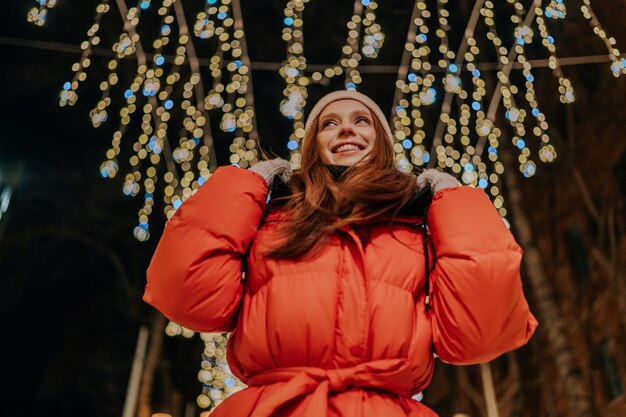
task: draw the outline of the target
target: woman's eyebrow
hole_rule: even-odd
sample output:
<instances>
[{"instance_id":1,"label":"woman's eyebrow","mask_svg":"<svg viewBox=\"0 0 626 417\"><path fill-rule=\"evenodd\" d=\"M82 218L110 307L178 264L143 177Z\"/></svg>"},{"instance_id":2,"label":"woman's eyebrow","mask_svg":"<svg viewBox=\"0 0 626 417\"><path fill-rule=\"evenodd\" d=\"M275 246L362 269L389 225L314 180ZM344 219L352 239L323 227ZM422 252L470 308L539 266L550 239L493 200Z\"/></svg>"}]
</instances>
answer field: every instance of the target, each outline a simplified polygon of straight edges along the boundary
<instances>
[{"instance_id":1,"label":"woman's eyebrow","mask_svg":"<svg viewBox=\"0 0 626 417\"><path fill-rule=\"evenodd\" d=\"M371 119L371 115L367 111L363 110L356 110L348 114L349 117L360 116L366 116ZM321 121L328 118L340 118L339 114L333 112L333 113L324 114L324 115L320 117L320 121Z\"/></svg>"},{"instance_id":2,"label":"woman's eyebrow","mask_svg":"<svg viewBox=\"0 0 626 417\"><path fill-rule=\"evenodd\" d=\"M322 119L333 118L337 118L339 117L338 114L334 113L327 113L320 117L320 122Z\"/></svg>"}]
</instances>

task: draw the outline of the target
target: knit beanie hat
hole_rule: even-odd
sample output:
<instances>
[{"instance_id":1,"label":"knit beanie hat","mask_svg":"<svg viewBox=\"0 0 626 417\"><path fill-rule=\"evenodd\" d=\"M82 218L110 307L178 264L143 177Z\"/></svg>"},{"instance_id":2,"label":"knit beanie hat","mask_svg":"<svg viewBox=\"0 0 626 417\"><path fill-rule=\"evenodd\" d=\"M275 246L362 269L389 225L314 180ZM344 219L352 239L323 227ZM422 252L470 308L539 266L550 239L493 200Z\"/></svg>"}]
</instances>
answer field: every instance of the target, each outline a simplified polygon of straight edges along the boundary
<instances>
[{"instance_id":1,"label":"knit beanie hat","mask_svg":"<svg viewBox=\"0 0 626 417\"><path fill-rule=\"evenodd\" d=\"M373 116L377 118L384 130L386 137L390 142L393 147L394 142L391 130L388 122L379 106L371 99L365 95L354 90L339 90L330 93L321 98L312 109L307 119L305 126L305 138L306 138L324 109L330 104L336 101L349 99L358 101L367 107L372 112Z\"/></svg>"}]
</instances>

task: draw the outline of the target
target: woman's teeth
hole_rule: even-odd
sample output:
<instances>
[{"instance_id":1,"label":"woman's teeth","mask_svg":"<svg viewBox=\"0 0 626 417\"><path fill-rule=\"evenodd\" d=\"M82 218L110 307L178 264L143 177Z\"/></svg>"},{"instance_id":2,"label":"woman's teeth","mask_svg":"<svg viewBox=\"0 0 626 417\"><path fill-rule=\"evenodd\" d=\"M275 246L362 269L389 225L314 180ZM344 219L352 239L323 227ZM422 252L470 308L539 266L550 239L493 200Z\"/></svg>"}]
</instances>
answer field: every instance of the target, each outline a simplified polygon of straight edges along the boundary
<instances>
[{"instance_id":1,"label":"woman's teeth","mask_svg":"<svg viewBox=\"0 0 626 417\"><path fill-rule=\"evenodd\" d=\"M343 152L359 150L360 148L355 145L350 144L346 144L341 146L334 151L334 153L339 153Z\"/></svg>"}]
</instances>

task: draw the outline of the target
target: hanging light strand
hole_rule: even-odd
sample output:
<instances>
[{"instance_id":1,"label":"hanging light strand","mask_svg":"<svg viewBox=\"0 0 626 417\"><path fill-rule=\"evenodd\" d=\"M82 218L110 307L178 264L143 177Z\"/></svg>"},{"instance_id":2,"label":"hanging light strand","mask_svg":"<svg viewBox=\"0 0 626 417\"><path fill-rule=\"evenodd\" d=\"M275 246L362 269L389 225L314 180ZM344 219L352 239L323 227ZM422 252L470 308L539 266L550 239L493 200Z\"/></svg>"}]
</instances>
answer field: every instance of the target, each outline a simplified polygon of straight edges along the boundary
<instances>
[{"instance_id":1,"label":"hanging light strand","mask_svg":"<svg viewBox=\"0 0 626 417\"><path fill-rule=\"evenodd\" d=\"M488 37L492 42L500 63L503 67L497 74L502 101L505 112L505 117L513 129L514 133L512 140L520 151L520 168L530 175L535 173L535 163L529 159L530 151L527 145L525 125L526 110L519 107L516 103L515 96L519 91L518 87L511 82L507 69L512 65L512 60L516 59L523 64L526 77L526 93L525 98L533 108L537 106L530 72L531 68L530 63L525 60L523 44L532 42L533 32L530 27L531 19L526 23L522 21L523 7L518 1L508 1L514 6L515 14L511 16L511 21L518 24L514 30L515 41L511 49L504 46L497 32L494 21L493 2L486 1L483 13L484 20L488 27ZM488 119L492 122L495 118L495 114Z\"/></svg>"},{"instance_id":2,"label":"hanging light strand","mask_svg":"<svg viewBox=\"0 0 626 417\"><path fill-rule=\"evenodd\" d=\"M302 76L302 72L306 69L306 60L303 47L303 25L302 14L308 0L294 0L288 2L284 10L284 26L281 38L287 43L287 58L283 63L279 71L285 82L283 93L284 97L280 104L280 110L282 114L293 121L291 133L287 145L290 151L290 164L293 169L298 169L300 165L300 143L304 136L303 108L306 104L308 79ZM312 78L319 81L322 77L316 75Z\"/></svg>"},{"instance_id":3,"label":"hanging light strand","mask_svg":"<svg viewBox=\"0 0 626 417\"><path fill-rule=\"evenodd\" d=\"M177 49L180 53L180 58L177 57L181 64L188 63L190 74L182 89L183 98L180 102L180 113L184 115L183 124L184 129L180 130L177 146L172 149L172 156L176 164L176 171L181 175L177 178L176 186L172 186L171 181L166 185L167 194L164 196L166 217L170 218L182 203L193 194L193 190L199 186L193 166L194 160L199 153L206 163L208 152L196 152L196 148L200 145L202 139L204 139L203 147L208 149L213 147L208 117L204 108L204 92L197 59L184 14L182 3L178 2L174 4L175 15L179 30L178 44ZM168 175L167 179L172 180L176 177ZM174 107L176 103L172 102L170 106Z\"/></svg>"},{"instance_id":4,"label":"hanging light strand","mask_svg":"<svg viewBox=\"0 0 626 417\"><path fill-rule=\"evenodd\" d=\"M153 43L154 52L150 68L143 71L148 66L143 66L137 75L140 93L148 102L142 107L143 113L141 127L142 131L133 147L135 154L130 157L130 163L133 173L126 176L125 186L130 187L131 183L137 190L137 180L140 176L140 168L142 161L147 160L147 166L143 184L144 192L144 204L138 213L138 224L134 230L134 235L138 240L143 241L149 239L149 218L152 212L156 187L158 167L165 149L169 155L167 135L167 123L170 117L166 112L162 93L165 59L162 53L163 47L169 43L172 30L168 27L175 21L171 9L177 0L163 0L162 6L158 10L158 14L162 16L160 27L159 36Z\"/></svg>"},{"instance_id":5,"label":"hanging light strand","mask_svg":"<svg viewBox=\"0 0 626 417\"><path fill-rule=\"evenodd\" d=\"M131 173L127 174L124 183L124 192L130 196L138 195L142 178L141 164L143 160L148 160L142 184L144 190L142 207L138 212L138 224L133 231L134 236L142 242L150 238L148 220L151 214L158 178L158 167L162 157L164 157L168 172L177 174L166 133L169 114L163 108L165 103L159 104L156 94L161 94L164 58L161 52L163 46L168 44L171 33L170 24L174 22L170 11L174 0L163 0L162 5L158 10L158 14L163 16L158 38L152 43L155 50L150 69L136 29L137 20L129 20L133 15L134 9L126 10L124 3L118 0L118 7L125 24L125 32L137 41L133 45L138 62L136 76L124 94L128 104L120 110L120 125L113 138L112 147L106 154L113 150L112 154L119 153L119 144L132 115L139 106L137 98L148 101L142 106L141 133L133 146L134 153L129 158ZM150 7L149 2L141 1L138 9L146 9ZM110 163L110 159L104 163Z\"/></svg>"},{"instance_id":6,"label":"hanging light strand","mask_svg":"<svg viewBox=\"0 0 626 417\"><path fill-rule=\"evenodd\" d=\"M410 149L411 163L415 166L421 166L430 160L430 155L425 149L423 142L426 136L424 129L424 121L421 111L422 106L432 105L436 99L435 78L431 71L431 65L429 61L430 48L428 41L430 31L427 22L431 15L425 0L416 0L413 9L401 62L398 73L391 116L391 123L395 139L394 149L396 163L407 172L411 168L405 151ZM407 94L411 94L410 102L405 98ZM411 135L411 129L410 125L413 129L412 140L408 139ZM410 104L411 108L410 114L406 111Z\"/></svg>"},{"instance_id":7,"label":"hanging light strand","mask_svg":"<svg viewBox=\"0 0 626 417\"><path fill-rule=\"evenodd\" d=\"M300 165L300 152L299 147L304 135L303 113L308 95L307 86L312 83L327 85L333 77L345 74L345 89L356 89L362 80L358 66L364 56L375 59L384 41L384 34L376 21L375 11L379 5L374 1L366 0L356 0L352 17L347 24L348 34L346 42L341 49L341 56L337 64L329 66L322 71L315 71L310 76L306 75L307 64L303 46L303 25L302 14L306 4L310 0L294 0L288 2L284 11L284 25L282 38L287 43L287 58L283 63L279 71L285 82L284 97L280 104L280 110L283 115L293 121L292 130L287 145L290 152L290 162L293 169L298 169ZM359 50L360 39L362 31L364 34L362 44Z\"/></svg>"},{"instance_id":8,"label":"hanging light strand","mask_svg":"<svg viewBox=\"0 0 626 417\"><path fill-rule=\"evenodd\" d=\"M247 387L237 378L232 375L226 360L226 351L229 334L225 333L199 333L200 338L203 342L204 346L200 368L197 375L198 380L202 385L202 391L196 398L197 405L202 409L211 411L229 396ZM195 334L193 331L170 321L166 326L165 330L165 334L171 337L180 336L190 340Z\"/></svg>"},{"instance_id":9,"label":"hanging light strand","mask_svg":"<svg viewBox=\"0 0 626 417\"><path fill-rule=\"evenodd\" d=\"M535 11L537 15L536 20L538 26L541 39L541 43L548 52L549 56L548 66L552 71L554 75L558 78L559 84L560 101L565 104L573 103L575 100L574 90L570 80L564 76L560 63L560 61L556 53L555 41L549 30L544 18L548 13L547 8L545 12L539 7Z\"/></svg>"},{"instance_id":10,"label":"hanging light strand","mask_svg":"<svg viewBox=\"0 0 626 417\"><path fill-rule=\"evenodd\" d=\"M148 62L136 30L139 18L131 19L134 10L130 9L125 20L125 28L129 35L135 40L133 45L139 64L136 76L141 94L148 102L142 106L143 113L141 127L142 132L133 146L135 153L129 160L131 169L136 177L140 176L141 161L147 159L148 163L143 180L143 206L138 212L138 224L132 232L137 240L142 241L149 239L149 219L155 201L154 197L158 180L158 168L162 155L166 155L166 160L172 160L166 136L162 138L161 147L152 146L155 139L154 132L165 132L162 125L167 122L163 119L162 108L157 101L157 95L161 88L161 78L164 72L162 66L164 62L161 52L163 46L169 42L169 32L161 30L153 45L155 52L149 69ZM171 15L171 6L177 0L163 0L162 6L158 8L158 14L162 16L161 27L174 21ZM140 0L139 5L135 10L148 9L151 2Z\"/></svg>"},{"instance_id":11,"label":"hanging light strand","mask_svg":"<svg viewBox=\"0 0 626 417\"><path fill-rule=\"evenodd\" d=\"M399 75L392 116L395 139L394 150L400 169L410 170L413 165L437 164L461 175L464 183L490 189L497 184L498 134L495 124L495 114L501 97L506 118L513 132L512 142L519 150L520 169L525 176L532 176L537 169L530 151L535 142L526 140L530 132L537 138L539 159L545 163L554 160L556 153L547 134L548 124L537 103L532 66L525 53L526 45L538 39L549 55L547 63L559 81L560 100L566 104L575 100L572 84L564 75L546 19L564 19L567 11L562 0L550 1L543 9L540 0L533 0L527 14L520 0L506 0L513 6L514 44L505 48L495 28L494 2L488 0L476 2L487 28L487 38L493 45L500 67L497 73L498 84L488 109L484 108L485 84L476 59L480 49L473 32L472 15L457 53L450 49L448 33L451 28L448 0L436 0L436 22L428 22L432 16L426 0L416 0ZM237 28L233 0L207 0L192 30L199 39L217 38L218 48L209 60L212 80L205 95L197 59L182 16L161 22L164 28L175 21L182 29L174 62L155 64L169 58L154 44L154 57L149 65L146 61L136 29L141 12L151 8L151 1L142 0L129 10L123 9L125 28L113 46L115 56L109 63L109 75L101 84L102 96L89 115L95 127L108 121L112 90L118 82L119 64L124 58L134 56L139 60L135 78L124 93L126 101L120 111L120 123L101 169L102 176L113 177L119 168L117 164L121 140L134 113L142 109L141 134L133 146L135 154L130 157L131 173L127 175L124 190L127 195L140 195L140 183L149 177L147 169L164 157L166 165L166 213L168 217L207 179L216 163L208 114L210 110L221 109L220 129L234 137L230 146L230 162L246 168L258 161L258 138L250 78L250 63L246 53L242 24ZM280 111L294 122L287 146L291 152L292 167L297 168L300 162L299 147L304 132L303 113L307 98L307 86L312 83L328 84L333 77L344 75L345 88L357 88L362 81L360 67L363 58L376 58L384 42L384 33L376 21L377 3L369 0L355 1L353 15L347 24L348 34L338 63L309 74L303 48L303 10L309 0L292 0L286 4L283 37L287 44L287 59L279 70L286 82ZM73 68L75 78L65 84L59 103L69 106L76 101L78 84L85 79L92 48L100 42L98 32L101 18L109 10L107 0L102 0L96 11L96 18L83 47L81 58ZM614 45L616 41L605 34L588 1L580 9L610 50L613 73L624 62ZM427 106L438 102L437 91L442 86L444 95L431 149L427 151L424 143L428 135L422 113ZM177 144L170 152L167 134L172 114L184 113L183 127ZM515 64L524 76L520 83L508 77ZM179 80L183 82L182 99L174 99L171 94ZM182 80L179 66L189 64L190 78ZM439 85L432 65L435 61L443 74ZM170 1L162 1L163 7L183 4ZM151 160L145 168L139 168L145 159ZM153 199L153 193L146 191L144 198ZM148 105L138 103L138 99L146 99ZM160 41L165 43L167 38L162 32ZM169 65L172 72L166 73L164 65ZM154 176L148 188L157 182Z\"/></svg>"},{"instance_id":12,"label":"hanging light strand","mask_svg":"<svg viewBox=\"0 0 626 417\"><path fill-rule=\"evenodd\" d=\"M204 100L205 107L210 110L220 108L223 112L220 128L226 132L234 132L234 138L230 146L230 163L243 167L248 167L259 161L258 140L258 134L256 126L256 118L252 93L249 58L245 49L245 39L240 5L238 1L225 0L218 5L218 1L211 0L206 3L204 12L198 14L194 29L197 36L203 39L217 37L218 43L217 51L210 61L210 66L213 83L212 87L207 93ZM204 175L199 181L205 181ZM221 71L224 66L227 71Z\"/></svg>"},{"instance_id":13,"label":"hanging light strand","mask_svg":"<svg viewBox=\"0 0 626 417\"><path fill-rule=\"evenodd\" d=\"M526 95L524 95L529 105L531 114L535 117L536 125L533 129L533 133L539 140L539 146L538 155L541 161L545 163L553 162L556 158L556 150L550 142L550 138L547 132L549 127L546 117L539 109L534 87L534 77L531 64L526 59L524 52L525 45L531 43L533 36L533 30L521 24L524 12L523 6L516 0L507 0L514 5L517 16L512 16L512 21L520 25L515 31L516 41L515 49L518 54L517 60L523 67L522 73L525 78ZM572 84L563 74L554 44L554 40L549 33L544 17L544 10L539 7L535 7L534 11L536 15L535 20L538 27L542 45L549 52L548 66L559 80L559 87L560 101L565 104L572 103L575 99ZM517 157L520 164L520 170L525 177L532 177L536 171L536 166L530 157L530 151L523 137L513 136L513 145L522 153ZM526 111L515 109L506 113L507 119L526 118ZM561 12L564 18L565 14L564 7ZM545 13L557 13L554 11Z\"/></svg>"},{"instance_id":14,"label":"hanging light strand","mask_svg":"<svg viewBox=\"0 0 626 417\"><path fill-rule=\"evenodd\" d=\"M27 15L27 21L36 25L37 26L43 26L46 21L48 10L54 8L58 0L36 0L36 2L39 5L30 9Z\"/></svg>"},{"instance_id":15,"label":"hanging light strand","mask_svg":"<svg viewBox=\"0 0 626 417\"><path fill-rule=\"evenodd\" d=\"M177 37L176 52L167 76L164 81L159 77L158 84L152 86L154 94L148 98L156 105L155 116L154 120L158 120L154 134L145 134L140 137L147 151L152 153L154 159L161 154L165 155L166 171L163 175L164 186L163 191L164 213L168 219L172 216L175 210L174 206L181 203L181 189L179 185L182 179L179 175L179 166L190 156L186 153L181 157L180 149L171 150L168 138L168 130L172 114L176 112L176 102L173 96L174 90L181 78L181 68L187 61L187 46L189 35L181 32L181 26L179 22L179 32ZM169 44L172 32L171 25L175 19L171 14L171 19L164 20L160 28L161 37L153 42L154 50ZM174 7L179 3L175 2Z\"/></svg>"},{"instance_id":16,"label":"hanging light strand","mask_svg":"<svg viewBox=\"0 0 626 417\"><path fill-rule=\"evenodd\" d=\"M583 4L580 7L584 17L588 20L593 29L594 33L604 42L609 54L609 58L612 60L611 69L614 76L618 77L623 74L626 74L626 59L621 54L619 50L615 47L616 41L614 37L609 37L607 33L602 26L591 6L590 0L583 0Z\"/></svg>"},{"instance_id":17,"label":"hanging light strand","mask_svg":"<svg viewBox=\"0 0 626 417\"><path fill-rule=\"evenodd\" d=\"M345 74L346 78L345 83L346 89L355 89L362 81L358 67L363 57L376 58L383 45L385 37L380 25L376 23L376 11L378 7L378 2L366 0L355 0L352 17L346 25L348 31L346 40L341 49L341 56L338 62L322 71L313 72L308 82L327 85L333 77ZM359 51L359 44L362 32L363 37Z\"/></svg>"},{"instance_id":18,"label":"hanging light strand","mask_svg":"<svg viewBox=\"0 0 626 417\"><path fill-rule=\"evenodd\" d=\"M136 45L139 40L139 36L135 30L136 27L139 22L142 0L140 0L138 7L129 8L125 21L127 22L125 30L120 36L118 41L113 44L112 48L116 55L108 64L109 73L106 80L102 81L99 87L102 92L101 97L97 104L89 113L92 125L96 128L108 119L108 114L107 109L111 102L110 93L111 87L118 83L119 77L117 73L120 61L126 57L135 54L136 50Z\"/></svg>"},{"instance_id":19,"label":"hanging light strand","mask_svg":"<svg viewBox=\"0 0 626 417\"><path fill-rule=\"evenodd\" d=\"M152 61L148 63L136 30L140 11L150 8L150 2L140 1L137 7L127 10L122 0L117 0L120 13L124 21L124 31L113 47L116 55L109 63L109 76L101 85L103 95L91 115L95 127L109 119L106 110L111 103L110 88L117 83L117 69L121 58L136 55L138 62L135 78L124 93L125 104L120 110L120 122L101 168L102 177L113 178L119 169L117 158L121 151L121 141L135 112L141 108L140 135L132 146L133 152L129 159L130 173L126 174L123 189L126 195L137 196L143 187L144 206L138 211L139 223L134 230L135 237L141 241L149 239L148 219L152 213L160 160L165 159L163 196L165 216L169 219L178 207L203 184L217 165L208 111L219 108L223 113L220 126L225 133L234 132L235 137L231 146L231 162L246 167L258 161L258 137L249 71L250 61L245 50L245 38L239 3L228 0L207 0L204 11L198 14L193 30L198 39L206 39L216 36L218 41L217 49L211 60L212 87L205 95L200 72L200 65L186 22L182 2L174 0L163 0L158 12L162 17L159 34L153 43ZM171 149L167 133L174 115L182 114L183 129L177 144ZM174 58L162 53L163 47L169 44L174 22L179 30ZM172 96L175 86L181 81L181 69L186 63L191 73L182 86L182 99L176 99ZM149 162L145 168L140 168L144 160ZM146 104L138 104L139 99L146 100ZM231 5L239 7L236 12Z\"/></svg>"},{"instance_id":20,"label":"hanging light strand","mask_svg":"<svg viewBox=\"0 0 626 417\"><path fill-rule=\"evenodd\" d=\"M545 8L545 17L557 20L558 19L565 19L567 12L566 7L563 0L550 0L548 5Z\"/></svg>"},{"instance_id":21,"label":"hanging light strand","mask_svg":"<svg viewBox=\"0 0 626 417\"><path fill-rule=\"evenodd\" d=\"M496 74L500 83L500 89L502 96L502 101L505 111L505 117L513 129L514 133L512 141L520 150L521 163L534 165L533 161L527 161L527 156L530 152L526 145L524 137L526 133L524 123L526 111L517 107L515 103L515 96L519 91L518 87L511 82L508 74L501 70ZM497 55L498 59L502 66L510 65L509 49L502 44L502 40L499 36L495 26L493 6L492 2L486 1L483 15L485 22L488 27L488 37L492 42ZM511 20L519 24L514 30L514 36L516 40L513 47L518 58L523 55L524 51L521 45L532 42L533 34L532 30L529 25L522 24L517 15L513 15ZM532 83L527 81L527 92L532 91ZM525 71L530 71L530 64L526 63ZM515 8L516 13L521 13L521 9ZM520 4L514 1L509 3Z\"/></svg>"},{"instance_id":22,"label":"hanging light strand","mask_svg":"<svg viewBox=\"0 0 626 417\"><path fill-rule=\"evenodd\" d=\"M68 81L64 83L63 88L60 93L59 105L64 106L68 105L71 106L75 104L78 99L77 91L80 83L87 78L86 69L92 63L90 58L92 51L92 47L97 46L101 40L98 34L101 27L101 22L103 17L110 9L109 0L104 0L96 7L96 11L93 24L87 32L88 39L82 42L80 46L83 51L80 58L72 67L74 74L72 81Z\"/></svg>"},{"instance_id":23,"label":"hanging light strand","mask_svg":"<svg viewBox=\"0 0 626 417\"><path fill-rule=\"evenodd\" d=\"M469 96L463 85L461 77L461 70L465 61L471 62L474 58L472 52L468 51L469 43L474 40L473 36L478 20L483 1L477 1L474 5L465 30L465 34L456 54L448 48L447 30L450 30L448 19L448 11L444 8L445 2L438 3L438 14L441 28L437 32L445 48L440 47L443 57L439 61L439 66L446 71L442 80L446 93L444 97L431 148L436 152L438 165L442 168L447 167L457 174L464 168L466 173L461 177L466 184L476 185L477 174L473 168L468 152L469 140L465 139L470 117L469 107L466 102ZM456 96L459 106L456 119L452 113L452 101ZM455 135L461 131L461 140L455 142ZM445 146L441 145L443 136ZM456 127L460 124L461 128Z\"/></svg>"},{"instance_id":24,"label":"hanging light strand","mask_svg":"<svg viewBox=\"0 0 626 417\"><path fill-rule=\"evenodd\" d=\"M438 66L445 72L441 80L443 87L446 92L442 105L431 148L436 153L438 164L440 168L451 168L460 155L452 146L456 130L456 122L451 113L451 104L453 96L456 95L462 99L467 96L463 88L461 79L457 74L459 70L457 66L450 63L456 59L456 54L449 47L448 31L452 28L449 23L449 13L446 7L448 0L437 0L437 18L439 27L435 32L440 41L439 50L441 56L438 62ZM442 135L445 138L446 146L441 144Z\"/></svg>"}]
</instances>

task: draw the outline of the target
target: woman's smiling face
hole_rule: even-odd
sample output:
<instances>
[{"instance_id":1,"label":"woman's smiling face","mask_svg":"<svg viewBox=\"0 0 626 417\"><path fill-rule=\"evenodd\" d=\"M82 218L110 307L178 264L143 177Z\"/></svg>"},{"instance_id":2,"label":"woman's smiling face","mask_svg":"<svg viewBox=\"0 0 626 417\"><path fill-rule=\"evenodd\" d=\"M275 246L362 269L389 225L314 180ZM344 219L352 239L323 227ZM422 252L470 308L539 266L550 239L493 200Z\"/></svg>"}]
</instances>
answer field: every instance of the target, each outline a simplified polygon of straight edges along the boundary
<instances>
[{"instance_id":1,"label":"woman's smiling face","mask_svg":"<svg viewBox=\"0 0 626 417\"><path fill-rule=\"evenodd\" d=\"M333 102L324 108L318 119L318 129L316 139L322 161L327 164L350 166L355 164L365 158L371 151L376 140L376 132L371 112L368 107L358 101L350 99L344 99Z\"/></svg>"}]
</instances>

